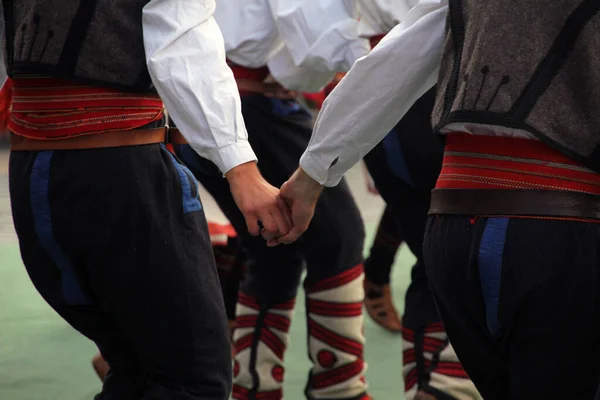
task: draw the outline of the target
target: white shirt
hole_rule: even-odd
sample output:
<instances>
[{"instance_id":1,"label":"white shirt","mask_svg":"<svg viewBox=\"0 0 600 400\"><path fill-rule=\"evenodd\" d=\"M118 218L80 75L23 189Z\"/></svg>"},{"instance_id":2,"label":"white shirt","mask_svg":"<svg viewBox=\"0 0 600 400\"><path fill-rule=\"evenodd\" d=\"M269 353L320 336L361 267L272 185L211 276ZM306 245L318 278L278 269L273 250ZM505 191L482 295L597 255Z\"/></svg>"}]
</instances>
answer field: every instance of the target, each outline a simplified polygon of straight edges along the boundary
<instances>
[{"instance_id":1,"label":"white shirt","mask_svg":"<svg viewBox=\"0 0 600 400\"><path fill-rule=\"evenodd\" d=\"M445 36L445 25L448 8L448 0L419 0L400 23L365 57L358 60L349 72L327 98L316 122L310 143L300 162L302 169L316 181L327 186L336 186L346 171L362 159L376 144L384 138L413 104L437 82L440 62Z\"/></svg>"},{"instance_id":2,"label":"white shirt","mask_svg":"<svg viewBox=\"0 0 600 400\"><path fill-rule=\"evenodd\" d=\"M357 59L368 53L370 44L357 36L358 16L354 0L219 0L215 17L223 33L228 59L237 64L253 68L267 66L275 79L288 89L311 92L319 90L331 81L335 72L347 71Z\"/></svg>"},{"instance_id":3,"label":"white shirt","mask_svg":"<svg viewBox=\"0 0 600 400\"><path fill-rule=\"evenodd\" d=\"M358 6L358 12L360 16L359 28L359 36L368 38L379 35L386 34L390 31L405 18L408 13L416 4L418 0L357 0Z\"/></svg>"},{"instance_id":4,"label":"white shirt","mask_svg":"<svg viewBox=\"0 0 600 400\"><path fill-rule=\"evenodd\" d=\"M192 148L202 156L214 162L223 174L239 164L257 160L247 138L247 133L241 113L241 104L237 87L231 70L226 64L224 42L218 26L213 17L215 0L152 0L144 7L142 16L144 41L148 68L153 82L170 115Z\"/></svg>"}]
</instances>

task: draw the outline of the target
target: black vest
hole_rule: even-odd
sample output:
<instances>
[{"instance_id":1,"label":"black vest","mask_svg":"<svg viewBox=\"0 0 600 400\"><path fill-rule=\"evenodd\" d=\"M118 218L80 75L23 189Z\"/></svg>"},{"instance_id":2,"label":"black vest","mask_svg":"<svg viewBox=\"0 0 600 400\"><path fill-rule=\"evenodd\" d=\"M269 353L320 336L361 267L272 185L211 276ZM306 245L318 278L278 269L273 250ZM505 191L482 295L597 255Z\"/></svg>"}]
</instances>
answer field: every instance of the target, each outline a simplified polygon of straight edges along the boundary
<instances>
[{"instance_id":1,"label":"black vest","mask_svg":"<svg viewBox=\"0 0 600 400\"><path fill-rule=\"evenodd\" d=\"M453 122L470 122L503 126L525 130L565 154L600 172L600 0L449 0L448 30L438 85L439 91L433 115L433 122L437 130Z\"/></svg>"},{"instance_id":2,"label":"black vest","mask_svg":"<svg viewBox=\"0 0 600 400\"><path fill-rule=\"evenodd\" d=\"M142 9L150 0L3 0L5 21L7 69L10 77L22 75L41 75L86 81L98 85L139 92L152 91L152 83L146 67L142 28Z\"/></svg>"}]
</instances>

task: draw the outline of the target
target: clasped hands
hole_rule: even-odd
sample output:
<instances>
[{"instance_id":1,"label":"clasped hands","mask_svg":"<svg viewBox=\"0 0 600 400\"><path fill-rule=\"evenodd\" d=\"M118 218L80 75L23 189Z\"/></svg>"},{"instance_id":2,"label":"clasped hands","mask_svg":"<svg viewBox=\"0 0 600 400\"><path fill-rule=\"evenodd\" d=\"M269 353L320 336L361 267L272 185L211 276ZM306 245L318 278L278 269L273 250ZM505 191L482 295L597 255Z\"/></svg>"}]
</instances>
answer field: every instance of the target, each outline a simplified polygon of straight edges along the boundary
<instances>
[{"instance_id":1,"label":"clasped hands","mask_svg":"<svg viewBox=\"0 0 600 400\"><path fill-rule=\"evenodd\" d=\"M281 189L277 189L265 181L254 162L250 162L237 166L226 174L234 200L245 218L249 233L255 236L261 235L271 247L281 244L290 244L297 240L307 229L313 216L316 204L323 187L299 168L288 181L282 185Z\"/></svg>"}]
</instances>

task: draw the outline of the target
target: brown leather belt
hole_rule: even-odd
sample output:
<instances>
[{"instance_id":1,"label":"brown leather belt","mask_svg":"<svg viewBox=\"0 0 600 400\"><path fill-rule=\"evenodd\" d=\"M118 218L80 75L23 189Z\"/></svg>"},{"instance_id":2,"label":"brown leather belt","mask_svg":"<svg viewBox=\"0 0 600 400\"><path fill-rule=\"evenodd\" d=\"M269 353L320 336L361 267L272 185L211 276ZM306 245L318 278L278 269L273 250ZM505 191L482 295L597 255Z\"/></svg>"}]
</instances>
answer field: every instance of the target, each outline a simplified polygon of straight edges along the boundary
<instances>
[{"instance_id":1,"label":"brown leather belt","mask_svg":"<svg viewBox=\"0 0 600 400\"><path fill-rule=\"evenodd\" d=\"M169 128L168 131L168 137L167 141L170 143L178 145L185 145L189 143L187 141L181 133L178 128L174 127L176 128Z\"/></svg>"},{"instance_id":2,"label":"brown leather belt","mask_svg":"<svg viewBox=\"0 0 600 400\"><path fill-rule=\"evenodd\" d=\"M61 150L74 150L117 147L134 146L165 143L167 135L166 128L156 128L154 129L145 129L125 131L114 131L97 134L93 134L68 138L48 140L37 140L11 134L11 151L38 151Z\"/></svg>"},{"instance_id":3,"label":"brown leather belt","mask_svg":"<svg viewBox=\"0 0 600 400\"><path fill-rule=\"evenodd\" d=\"M568 191L515 190L456 189L434 189L432 193L432 197L429 214L497 216L535 216L590 219L600 220L600 196L591 194Z\"/></svg>"}]
</instances>

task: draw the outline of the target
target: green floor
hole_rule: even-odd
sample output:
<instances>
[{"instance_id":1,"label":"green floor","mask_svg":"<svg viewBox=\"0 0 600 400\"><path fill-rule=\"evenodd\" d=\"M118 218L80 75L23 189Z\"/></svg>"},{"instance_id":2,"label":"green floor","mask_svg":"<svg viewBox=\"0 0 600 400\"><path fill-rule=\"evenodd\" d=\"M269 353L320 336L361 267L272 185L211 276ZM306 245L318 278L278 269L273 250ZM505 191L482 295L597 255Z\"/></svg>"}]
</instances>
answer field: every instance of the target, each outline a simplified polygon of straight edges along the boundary
<instances>
[{"instance_id":1,"label":"green floor","mask_svg":"<svg viewBox=\"0 0 600 400\"><path fill-rule=\"evenodd\" d=\"M90 400L101 387L90 365L90 360L96 350L93 344L77 333L59 318L42 300L31 284L21 264L17 246L0 243L0 400ZM403 400L403 385L401 371L401 336L388 334L376 326L367 318L365 322L365 334L367 338L366 359L369 365L367 373L372 395L378 400ZM286 383L285 390L287 400L301 400L308 369L305 346L306 338L303 308L298 306L291 330L291 345L286 357ZM409 280L409 270L415 258L404 247L397 259L393 280L396 303L403 310L403 295ZM297 304L303 305L300 298Z\"/></svg>"}]
</instances>

